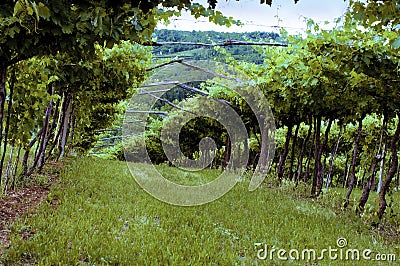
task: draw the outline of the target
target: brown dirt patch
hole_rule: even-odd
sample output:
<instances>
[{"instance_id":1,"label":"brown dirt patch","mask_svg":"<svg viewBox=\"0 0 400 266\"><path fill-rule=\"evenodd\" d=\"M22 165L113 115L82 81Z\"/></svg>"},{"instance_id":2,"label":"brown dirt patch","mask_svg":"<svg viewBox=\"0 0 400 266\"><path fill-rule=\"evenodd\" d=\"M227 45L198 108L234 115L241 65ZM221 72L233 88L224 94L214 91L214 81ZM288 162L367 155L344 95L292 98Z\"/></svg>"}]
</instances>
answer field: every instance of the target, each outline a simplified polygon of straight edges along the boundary
<instances>
[{"instance_id":1,"label":"brown dirt patch","mask_svg":"<svg viewBox=\"0 0 400 266\"><path fill-rule=\"evenodd\" d=\"M34 212L39 204L46 198L49 192L49 189L35 186L35 187L24 188L20 190L16 191L9 191L5 199L0 199L0 243L5 247L9 247L8 238L8 232L9 234L8 225L10 224L23 215L29 213Z\"/></svg>"},{"instance_id":2,"label":"brown dirt patch","mask_svg":"<svg viewBox=\"0 0 400 266\"><path fill-rule=\"evenodd\" d=\"M20 217L29 213L34 213L39 205L46 199L51 187L56 181L59 175L62 164L59 162L48 162L41 175L45 175L49 181L45 186L41 185L35 185L35 176L29 177L33 180L32 185L12 191L8 191L5 198L0 198L0 257L2 254L2 250L3 250L9 247L10 243L8 236L10 232L9 225L11 224Z\"/></svg>"}]
</instances>

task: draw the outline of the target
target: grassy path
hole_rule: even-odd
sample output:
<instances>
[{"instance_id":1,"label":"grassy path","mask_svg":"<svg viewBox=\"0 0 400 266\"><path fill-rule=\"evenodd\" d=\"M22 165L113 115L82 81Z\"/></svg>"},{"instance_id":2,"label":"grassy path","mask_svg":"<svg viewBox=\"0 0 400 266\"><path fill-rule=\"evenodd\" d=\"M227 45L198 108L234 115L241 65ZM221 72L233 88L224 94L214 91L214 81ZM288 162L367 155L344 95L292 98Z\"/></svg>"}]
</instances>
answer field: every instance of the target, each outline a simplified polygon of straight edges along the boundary
<instances>
[{"instance_id":1,"label":"grassy path","mask_svg":"<svg viewBox=\"0 0 400 266\"><path fill-rule=\"evenodd\" d=\"M65 169L62 175L60 184L55 186L41 205L37 213L25 219L21 219L12 226L11 245L0 260L5 264L29 263L43 265L243 265L397 265L393 263L361 260L353 261L340 260L340 250L344 252L348 249L370 249L375 252L396 254L400 262L400 242L387 241L379 235L371 232L358 218L349 213L334 213L336 196L328 197L317 202L296 196L291 188L269 188L265 185L253 192L247 192L247 180L237 184L234 189L217 201L197 207L181 207L168 205L153 198L141 189L132 177L125 163L121 162L87 159L81 159ZM291 249L298 249L300 259L284 261L278 259L278 251L273 252L273 261L270 260L270 253L264 261L257 258L257 251L268 244L269 253L272 249L285 249L287 258ZM338 259L329 261L329 253L325 254L322 262L301 260L303 249L315 249L317 258L321 255L321 251L330 247L338 250ZM177 180L181 173L173 168L159 167L165 174ZM207 180L218 175L217 171L208 171L191 177ZM337 238L346 238L348 244L344 249L337 249ZM138 165L138 173L145 173L148 166Z\"/></svg>"}]
</instances>

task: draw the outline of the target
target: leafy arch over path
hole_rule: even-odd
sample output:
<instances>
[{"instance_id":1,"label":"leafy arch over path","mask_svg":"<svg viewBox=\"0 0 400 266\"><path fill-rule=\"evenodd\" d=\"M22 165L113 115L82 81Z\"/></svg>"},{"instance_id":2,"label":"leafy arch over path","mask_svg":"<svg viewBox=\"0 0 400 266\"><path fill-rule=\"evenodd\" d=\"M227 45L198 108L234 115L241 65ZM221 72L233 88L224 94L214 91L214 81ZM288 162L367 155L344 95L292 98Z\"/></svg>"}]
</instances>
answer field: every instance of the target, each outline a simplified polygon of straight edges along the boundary
<instances>
[{"instance_id":1,"label":"leafy arch over path","mask_svg":"<svg viewBox=\"0 0 400 266\"><path fill-rule=\"evenodd\" d=\"M196 17L202 16L217 24L229 25L236 22L231 18L224 17L221 12L215 10L217 1L208 1L208 8L190 0L140 1L118 0L114 1L74 0L6 0L0 2L0 139L2 154L0 161L0 185L5 184L4 190L7 191L10 176L14 176L21 156L22 160L22 173L28 175L36 168L40 171L45 161L51 156L62 156L66 150L67 142L76 144L80 148L86 149L92 144L94 131L100 127L105 127L114 120L119 107L118 103L132 93L132 87L143 81L150 57L147 49L136 44L150 43L151 36L158 21L165 20L183 10L188 10ZM10 148L18 151L15 159L11 155L4 169L5 155ZM29 150L36 148L33 165L28 167ZM13 159L16 163L12 174L9 166ZM1 177L2 170L7 170L5 183Z\"/></svg>"}]
</instances>

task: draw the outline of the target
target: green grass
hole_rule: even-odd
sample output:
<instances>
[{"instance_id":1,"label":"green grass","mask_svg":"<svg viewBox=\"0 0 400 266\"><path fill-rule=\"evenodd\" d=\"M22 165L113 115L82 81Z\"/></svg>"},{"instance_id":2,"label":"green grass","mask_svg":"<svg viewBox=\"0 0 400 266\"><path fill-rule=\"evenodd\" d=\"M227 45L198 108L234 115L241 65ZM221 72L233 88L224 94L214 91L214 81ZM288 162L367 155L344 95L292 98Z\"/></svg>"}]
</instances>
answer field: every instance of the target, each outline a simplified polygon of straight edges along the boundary
<instances>
[{"instance_id":1,"label":"green grass","mask_svg":"<svg viewBox=\"0 0 400 266\"><path fill-rule=\"evenodd\" d=\"M11 245L2 258L4 264L16 264L27 263L43 265L240 265L378 265L377 262L360 261L330 260L326 254L324 261L280 261L275 253L274 260L258 260L257 250L266 243L270 249L297 249L301 251L306 248L319 251L331 247L337 249L336 242L339 237L346 237L350 249L370 249L376 252L396 254L400 262L400 243L389 239L375 232L371 232L370 228L350 211L340 211L340 197L345 194L339 190L332 190L316 201L302 196L301 189L294 193L289 183L280 188L264 185L252 193L247 190L248 183L246 179L236 185L234 189L218 200L202 206L190 207L173 206L156 200L141 189L130 174L129 170L124 162L111 161L83 158L75 161L62 172L61 183L53 188L46 201L40 207L37 213L21 219L12 226ZM201 174L188 175L183 179L181 171L161 165L159 170L175 181L188 182L194 184L214 179L219 172L208 170ZM147 165L137 165L138 172L146 170ZM382 262L380 265L396 265ZM257 242L262 246L256 247Z\"/></svg>"}]
</instances>

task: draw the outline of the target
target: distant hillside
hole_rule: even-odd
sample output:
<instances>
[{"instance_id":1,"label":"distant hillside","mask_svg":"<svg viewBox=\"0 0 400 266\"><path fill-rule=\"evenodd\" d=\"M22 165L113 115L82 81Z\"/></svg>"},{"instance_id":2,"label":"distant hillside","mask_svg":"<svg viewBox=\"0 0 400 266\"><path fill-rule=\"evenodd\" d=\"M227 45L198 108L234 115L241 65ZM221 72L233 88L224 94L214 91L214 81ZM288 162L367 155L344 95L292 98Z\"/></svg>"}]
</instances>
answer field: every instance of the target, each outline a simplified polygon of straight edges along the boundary
<instances>
[{"instance_id":1,"label":"distant hillside","mask_svg":"<svg viewBox=\"0 0 400 266\"><path fill-rule=\"evenodd\" d=\"M221 43L229 40L246 41L279 41L280 37L277 33L267 32L228 33L224 32L206 31L189 31L169 30L163 29L161 30L156 30L154 34L155 37L158 42L182 42L205 43ZM155 47L153 50L156 57L173 57L177 56L184 57L189 57L193 59L208 59L213 58L222 60L221 56L217 54L213 48L197 46L179 45L165 45L167 46ZM262 60L257 52L250 46L231 46L226 48L226 50L233 55L235 59L249 61L261 64Z\"/></svg>"}]
</instances>

